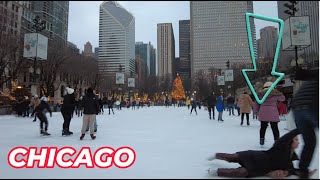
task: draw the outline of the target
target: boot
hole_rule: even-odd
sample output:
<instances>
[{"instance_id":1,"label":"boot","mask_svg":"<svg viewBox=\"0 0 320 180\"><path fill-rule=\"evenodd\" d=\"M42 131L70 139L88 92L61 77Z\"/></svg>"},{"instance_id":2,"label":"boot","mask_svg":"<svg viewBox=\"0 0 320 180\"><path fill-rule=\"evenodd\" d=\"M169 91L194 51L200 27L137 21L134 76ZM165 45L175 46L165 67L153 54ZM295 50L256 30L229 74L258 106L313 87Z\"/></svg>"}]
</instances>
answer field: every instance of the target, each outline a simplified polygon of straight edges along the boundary
<instances>
[{"instance_id":1,"label":"boot","mask_svg":"<svg viewBox=\"0 0 320 180\"><path fill-rule=\"evenodd\" d=\"M93 135L95 134L90 134L90 135L93 140L97 137Z\"/></svg>"},{"instance_id":2,"label":"boot","mask_svg":"<svg viewBox=\"0 0 320 180\"><path fill-rule=\"evenodd\" d=\"M39 131L41 132L39 133L43 135L45 131L42 129Z\"/></svg>"},{"instance_id":3,"label":"boot","mask_svg":"<svg viewBox=\"0 0 320 180\"><path fill-rule=\"evenodd\" d=\"M241 120L241 125L240 123L241 127L243 124L243 120Z\"/></svg>"},{"instance_id":4,"label":"boot","mask_svg":"<svg viewBox=\"0 0 320 180\"><path fill-rule=\"evenodd\" d=\"M264 138L260 138L260 145L264 145L265 141L265 139Z\"/></svg>"},{"instance_id":5,"label":"boot","mask_svg":"<svg viewBox=\"0 0 320 180\"><path fill-rule=\"evenodd\" d=\"M44 131L43 134L45 136L47 136L52 135L50 134L46 131Z\"/></svg>"},{"instance_id":6,"label":"boot","mask_svg":"<svg viewBox=\"0 0 320 180\"><path fill-rule=\"evenodd\" d=\"M83 134L80 136L80 140L84 140L83 139L85 136L85 134Z\"/></svg>"},{"instance_id":7,"label":"boot","mask_svg":"<svg viewBox=\"0 0 320 180\"><path fill-rule=\"evenodd\" d=\"M250 124L248 119L247 122L248 127Z\"/></svg>"},{"instance_id":8,"label":"boot","mask_svg":"<svg viewBox=\"0 0 320 180\"><path fill-rule=\"evenodd\" d=\"M67 136L71 135L68 130L69 129L64 129L62 132L62 136Z\"/></svg>"}]
</instances>

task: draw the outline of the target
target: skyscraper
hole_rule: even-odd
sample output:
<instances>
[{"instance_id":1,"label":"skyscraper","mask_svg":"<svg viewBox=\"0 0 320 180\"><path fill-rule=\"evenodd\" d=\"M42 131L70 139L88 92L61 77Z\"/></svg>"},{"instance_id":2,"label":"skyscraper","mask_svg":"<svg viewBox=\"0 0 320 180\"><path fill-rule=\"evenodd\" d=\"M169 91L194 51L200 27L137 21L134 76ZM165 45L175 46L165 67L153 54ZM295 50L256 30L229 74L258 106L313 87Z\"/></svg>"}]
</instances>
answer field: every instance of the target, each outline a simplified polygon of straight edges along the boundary
<instances>
[{"instance_id":1,"label":"skyscraper","mask_svg":"<svg viewBox=\"0 0 320 180\"><path fill-rule=\"evenodd\" d=\"M156 76L156 50L153 45L149 42L150 46L150 76Z\"/></svg>"},{"instance_id":2,"label":"skyscraper","mask_svg":"<svg viewBox=\"0 0 320 180\"><path fill-rule=\"evenodd\" d=\"M119 66L121 65L125 74L125 84L127 84L126 82L131 73L135 75L135 20L134 16L115 1L104 1L100 6L99 34L99 59L98 68L101 75L110 77L115 79L116 72L119 72Z\"/></svg>"},{"instance_id":3,"label":"skyscraper","mask_svg":"<svg viewBox=\"0 0 320 180\"><path fill-rule=\"evenodd\" d=\"M68 29L68 25L69 5L69 1L31 1L31 10L33 10L35 14L36 15L40 16L40 18L46 22L46 32L44 32L46 36L50 39L54 39L67 45Z\"/></svg>"},{"instance_id":4,"label":"skyscraper","mask_svg":"<svg viewBox=\"0 0 320 180\"><path fill-rule=\"evenodd\" d=\"M260 39L259 43L260 43L258 47L260 48L260 57L271 59L273 59L275 54L276 46L278 38L278 29L272 26L268 26L261 29L260 30Z\"/></svg>"},{"instance_id":5,"label":"skyscraper","mask_svg":"<svg viewBox=\"0 0 320 180\"><path fill-rule=\"evenodd\" d=\"M147 78L150 74L150 45L147 43L140 42L136 42L135 47L135 54L136 58L139 57L140 57L141 60L144 61L145 67L141 67L145 69L146 75L145 73L146 77L144 78Z\"/></svg>"},{"instance_id":6,"label":"skyscraper","mask_svg":"<svg viewBox=\"0 0 320 180\"><path fill-rule=\"evenodd\" d=\"M158 69L158 75L159 77L163 77L167 75L171 75L172 77L172 69L173 63L175 59L175 41L173 32L172 23L161 23L157 25L157 43Z\"/></svg>"},{"instance_id":7,"label":"skyscraper","mask_svg":"<svg viewBox=\"0 0 320 180\"><path fill-rule=\"evenodd\" d=\"M220 69L218 68L226 69L226 63L229 59L232 68L233 63L251 63L246 25L245 14L247 12L253 13L253 5L252 1L240 1L236 2L232 1L191 1L190 4L191 29L190 33L191 39L191 79L198 71L203 70L207 73L210 68ZM255 55L256 57L256 49L255 28L253 18L250 18L250 23L254 47Z\"/></svg>"},{"instance_id":8,"label":"skyscraper","mask_svg":"<svg viewBox=\"0 0 320 180\"><path fill-rule=\"evenodd\" d=\"M1 1L0 4L0 20L1 18L0 23L1 30L0 28L0 33L6 34L12 36L18 36L20 35L21 23L22 9L18 3L20 1Z\"/></svg>"},{"instance_id":9,"label":"skyscraper","mask_svg":"<svg viewBox=\"0 0 320 180\"><path fill-rule=\"evenodd\" d=\"M179 23L179 56L180 54L178 68L177 70L183 82L184 87L186 90L190 90L191 81L190 70L190 24L190 20L180 20Z\"/></svg>"},{"instance_id":10,"label":"skyscraper","mask_svg":"<svg viewBox=\"0 0 320 180\"><path fill-rule=\"evenodd\" d=\"M90 42L87 42L84 46L84 50L82 54L85 56L95 57L94 56L92 49L92 46Z\"/></svg>"}]
</instances>

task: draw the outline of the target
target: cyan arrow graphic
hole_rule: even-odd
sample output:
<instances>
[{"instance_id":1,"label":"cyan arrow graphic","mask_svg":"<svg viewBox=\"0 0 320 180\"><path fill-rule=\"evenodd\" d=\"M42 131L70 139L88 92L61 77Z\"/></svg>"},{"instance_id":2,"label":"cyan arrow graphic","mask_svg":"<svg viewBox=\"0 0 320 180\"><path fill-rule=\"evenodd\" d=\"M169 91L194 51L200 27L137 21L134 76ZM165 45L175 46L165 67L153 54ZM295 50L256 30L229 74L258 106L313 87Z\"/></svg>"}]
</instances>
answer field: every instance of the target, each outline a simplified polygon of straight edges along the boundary
<instances>
[{"instance_id":1,"label":"cyan arrow graphic","mask_svg":"<svg viewBox=\"0 0 320 180\"><path fill-rule=\"evenodd\" d=\"M268 17L256 14L248 13L246 13L246 24L248 36L250 52L251 57L254 69L242 69L242 72L249 87L257 102L257 103L261 104L265 101L268 96L278 83L285 75L284 73L280 73L275 71L277 63L281 42L282 37L284 28L284 24L283 20L275 18ZM280 25L280 29L277 43L276 50L274 58L273 65L271 73L272 76L279 76L266 93L261 100L260 100L251 83L246 73L247 72L256 72L257 70L256 66L256 62L253 49L253 45L252 40L250 23L249 18L251 16L255 18L262 19L267 21L278 22Z\"/></svg>"}]
</instances>

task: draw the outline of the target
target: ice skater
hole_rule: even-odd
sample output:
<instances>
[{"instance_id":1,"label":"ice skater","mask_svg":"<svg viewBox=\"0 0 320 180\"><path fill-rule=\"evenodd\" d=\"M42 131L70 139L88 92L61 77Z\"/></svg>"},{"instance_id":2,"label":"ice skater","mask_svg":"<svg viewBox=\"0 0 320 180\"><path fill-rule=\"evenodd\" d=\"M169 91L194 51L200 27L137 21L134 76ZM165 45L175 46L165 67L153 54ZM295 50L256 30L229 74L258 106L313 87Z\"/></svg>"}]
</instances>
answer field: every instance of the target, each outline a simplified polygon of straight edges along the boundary
<instances>
[{"instance_id":1,"label":"ice skater","mask_svg":"<svg viewBox=\"0 0 320 180\"><path fill-rule=\"evenodd\" d=\"M31 117L33 117L35 113L36 115L40 121L40 134L43 135L47 136L50 135L47 131L48 129L48 120L45 114L45 110L46 110L50 113L50 117L52 117L52 113L50 108L47 102L47 98L42 96L40 104L34 109L31 115ZM45 126L43 129L43 124L45 124Z\"/></svg>"},{"instance_id":2,"label":"ice skater","mask_svg":"<svg viewBox=\"0 0 320 180\"><path fill-rule=\"evenodd\" d=\"M266 151L256 151L250 150L237 152L233 154L221 153L217 153L207 159L210 161L217 159L222 160L233 163L239 163L242 167L234 168L219 168L215 170L213 169L208 169L208 173L211 175L216 175L222 177L245 177L249 178L263 176L267 176L275 178L283 178L292 175L299 175L299 170L294 168L292 161L298 160L298 155L293 151L299 146L299 140L297 136L300 133L298 129L296 129L288 133L283 136L274 143L273 147ZM309 173L311 175L317 171L315 169Z\"/></svg>"},{"instance_id":3,"label":"ice skater","mask_svg":"<svg viewBox=\"0 0 320 180\"><path fill-rule=\"evenodd\" d=\"M194 108L196 114L197 116L197 109L196 111L197 104L197 100L196 102L195 98L191 98L191 106L192 106L190 114L191 115Z\"/></svg>"}]
</instances>

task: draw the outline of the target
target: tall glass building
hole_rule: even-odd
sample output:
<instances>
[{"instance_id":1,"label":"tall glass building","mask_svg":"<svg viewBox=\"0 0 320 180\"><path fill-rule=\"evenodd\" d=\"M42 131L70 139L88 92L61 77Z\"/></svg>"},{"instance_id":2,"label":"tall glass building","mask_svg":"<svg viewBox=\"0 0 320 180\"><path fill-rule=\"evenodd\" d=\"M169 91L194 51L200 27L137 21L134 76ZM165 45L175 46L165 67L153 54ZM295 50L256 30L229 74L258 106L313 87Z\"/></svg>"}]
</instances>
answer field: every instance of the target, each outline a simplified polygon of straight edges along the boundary
<instances>
[{"instance_id":1,"label":"tall glass building","mask_svg":"<svg viewBox=\"0 0 320 180\"><path fill-rule=\"evenodd\" d=\"M226 69L226 63L228 60L232 63L251 63L246 25L245 14L247 12L253 13L253 1L190 1L190 6L191 28L190 34L191 40L191 79L198 71L203 70L207 73L210 68L220 69L218 68ZM250 23L252 35L252 41L254 44L255 57L257 57L256 52L256 41L255 28L253 18L251 18Z\"/></svg>"},{"instance_id":2,"label":"tall glass building","mask_svg":"<svg viewBox=\"0 0 320 180\"><path fill-rule=\"evenodd\" d=\"M117 71L118 73L120 64L123 68L122 72L125 73L125 84L127 84L127 79L131 74L135 75L135 19L133 15L125 9L121 5L114 1L104 1L100 6L99 33L99 60L98 65L99 73L103 76L110 77L115 81L115 77Z\"/></svg>"},{"instance_id":3,"label":"tall glass building","mask_svg":"<svg viewBox=\"0 0 320 180\"><path fill-rule=\"evenodd\" d=\"M178 68L177 70L183 82L184 87L186 90L190 90L190 77L191 79L190 72L190 54L191 56L190 49L190 20L180 20L179 23L179 61Z\"/></svg>"},{"instance_id":4,"label":"tall glass building","mask_svg":"<svg viewBox=\"0 0 320 180\"><path fill-rule=\"evenodd\" d=\"M31 1L31 8L35 14L36 15L40 16L45 22L46 20L46 30L47 30L45 35L50 39L54 39L64 43L66 45L67 45L68 25L69 5L69 1Z\"/></svg>"}]
</instances>

